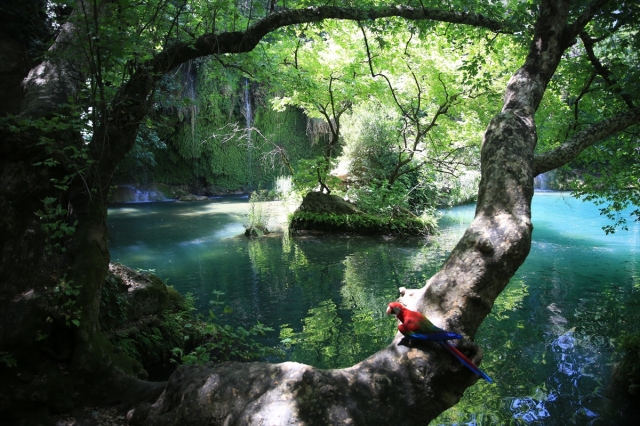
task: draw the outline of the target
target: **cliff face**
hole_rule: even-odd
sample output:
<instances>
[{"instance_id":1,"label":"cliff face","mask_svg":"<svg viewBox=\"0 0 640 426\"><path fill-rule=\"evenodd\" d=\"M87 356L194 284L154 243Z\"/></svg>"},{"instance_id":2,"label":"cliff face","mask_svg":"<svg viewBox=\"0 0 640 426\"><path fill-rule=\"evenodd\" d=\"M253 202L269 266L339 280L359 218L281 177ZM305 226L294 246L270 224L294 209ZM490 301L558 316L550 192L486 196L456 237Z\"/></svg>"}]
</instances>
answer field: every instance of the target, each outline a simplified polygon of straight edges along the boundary
<instances>
[{"instance_id":1,"label":"cliff face","mask_svg":"<svg viewBox=\"0 0 640 426\"><path fill-rule=\"evenodd\" d=\"M118 184L148 184L153 182L174 185L185 185L189 193L205 195L216 195L259 188L271 187L277 177L287 173L284 167L286 160L294 165L301 159L321 155L322 150L318 138L322 137L301 110L289 107L281 112L273 110L270 100L272 96L261 86L248 80L235 70L220 69L218 65L205 61L184 64L171 82L165 80L164 91L157 95L155 121L166 123L152 128L141 126L134 148L120 166L115 179Z\"/></svg>"}]
</instances>

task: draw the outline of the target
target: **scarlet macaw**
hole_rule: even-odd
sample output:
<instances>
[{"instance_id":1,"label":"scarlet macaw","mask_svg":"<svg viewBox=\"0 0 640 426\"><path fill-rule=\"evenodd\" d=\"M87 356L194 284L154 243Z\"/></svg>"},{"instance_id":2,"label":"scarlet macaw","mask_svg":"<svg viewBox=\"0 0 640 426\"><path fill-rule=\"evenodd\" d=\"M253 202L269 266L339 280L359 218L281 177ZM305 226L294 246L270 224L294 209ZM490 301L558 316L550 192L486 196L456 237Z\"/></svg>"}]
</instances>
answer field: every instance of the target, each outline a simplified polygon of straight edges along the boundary
<instances>
[{"instance_id":1,"label":"scarlet macaw","mask_svg":"<svg viewBox=\"0 0 640 426\"><path fill-rule=\"evenodd\" d=\"M398 330L405 336L412 340L423 341L433 341L438 343L458 359L464 365L477 375L483 378L490 383L494 381L484 372L474 365L472 361L470 360L455 347L448 342L449 339L462 339L461 335L451 332L446 331L432 324L422 313L408 309L398 302L390 302L386 311L387 315L393 314L402 323L398 326Z\"/></svg>"}]
</instances>

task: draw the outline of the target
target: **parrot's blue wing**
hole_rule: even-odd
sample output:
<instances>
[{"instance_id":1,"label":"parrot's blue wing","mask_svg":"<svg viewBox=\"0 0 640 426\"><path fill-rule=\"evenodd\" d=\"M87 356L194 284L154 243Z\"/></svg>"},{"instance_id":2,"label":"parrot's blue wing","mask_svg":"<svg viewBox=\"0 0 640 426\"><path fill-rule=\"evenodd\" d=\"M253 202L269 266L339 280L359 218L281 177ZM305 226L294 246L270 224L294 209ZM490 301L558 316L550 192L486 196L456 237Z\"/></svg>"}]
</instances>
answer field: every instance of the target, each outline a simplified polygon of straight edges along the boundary
<instances>
[{"instance_id":1,"label":"parrot's blue wing","mask_svg":"<svg viewBox=\"0 0 640 426\"><path fill-rule=\"evenodd\" d=\"M440 331L425 333L410 333L408 336L410 339L424 341L443 341L453 339L461 339L462 337L461 335L451 332L442 330Z\"/></svg>"}]
</instances>

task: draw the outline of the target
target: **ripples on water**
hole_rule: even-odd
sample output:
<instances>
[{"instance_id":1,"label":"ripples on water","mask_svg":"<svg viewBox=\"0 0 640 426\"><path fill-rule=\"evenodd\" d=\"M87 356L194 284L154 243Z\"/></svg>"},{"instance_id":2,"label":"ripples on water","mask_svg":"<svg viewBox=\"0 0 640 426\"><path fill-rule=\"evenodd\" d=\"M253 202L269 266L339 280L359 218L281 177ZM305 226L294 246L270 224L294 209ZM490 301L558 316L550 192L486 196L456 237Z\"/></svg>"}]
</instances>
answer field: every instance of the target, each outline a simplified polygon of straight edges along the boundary
<instances>
[{"instance_id":1,"label":"ripples on water","mask_svg":"<svg viewBox=\"0 0 640 426\"><path fill-rule=\"evenodd\" d=\"M441 235L427 240L333 236L269 238L254 241L239 236L248 207L246 199L225 199L202 203L156 203L112 207L109 212L110 246L113 260L141 269L152 269L182 293L191 292L200 299L200 310L206 310L213 290L225 292L224 299L234 312L220 316L230 324L249 326L259 321L277 330L265 339L265 343L279 346L284 338L289 359L328 368L352 365L391 342L396 325L384 312L387 303L397 297L397 287L419 288L437 270L472 218L475 206L464 206L446 210L441 221ZM480 381L468 390L459 404L442 415L434 424L611 424L619 409L607 396L613 364L621 359L616 347L622 334L637 331L640 320L639 224L632 224L629 231L606 236L600 228L607 223L594 207L558 193L535 194L533 205L534 239L529 257L496 302L475 338L486 350L482 367L498 383L492 386Z\"/></svg>"}]
</instances>

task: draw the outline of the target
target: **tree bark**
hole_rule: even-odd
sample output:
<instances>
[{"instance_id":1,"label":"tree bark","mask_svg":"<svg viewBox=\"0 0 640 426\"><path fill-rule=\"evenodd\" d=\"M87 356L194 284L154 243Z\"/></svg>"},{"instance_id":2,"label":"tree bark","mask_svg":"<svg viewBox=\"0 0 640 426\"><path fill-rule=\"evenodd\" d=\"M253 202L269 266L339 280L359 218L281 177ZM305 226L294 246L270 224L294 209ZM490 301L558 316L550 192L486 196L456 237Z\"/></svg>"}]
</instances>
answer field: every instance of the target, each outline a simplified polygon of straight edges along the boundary
<instances>
[{"instance_id":1,"label":"tree bark","mask_svg":"<svg viewBox=\"0 0 640 426\"><path fill-rule=\"evenodd\" d=\"M534 176L550 171L570 162L586 149L614 134L631 126L640 122L640 108L636 107L619 113L614 116L592 125L574 135L558 147L549 151L535 155L535 159Z\"/></svg>"},{"instance_id":2,"label":"tree bark","mask_svg":"<svg viewBox=\"0 0 640 426\"><path fill-rule=\"evenodd\" d=\"M347 369L325 371L294 363L274 364L253 364L239 372L240 366L198 367L184 368L172 376L162 397L141 416L135 409L131 413L132 424L157 425L189 425L205 421L211 424L387 424L401 419L406 424L424 425L459 400L465 388L478 378L433 347L412 348L398 345L402 335L398 335L391 345L360 363ZM507 87L502 112L492 119L485 133L481 153L482 175L475 218L441 269L422 289L403 292L401 301L410 308L421 310L438 326L459 332L471 340L482 321L490 311L494 301L529 253L532 229L530 207L533 194L534 154L537 138L534 116L545 90L563 54L582 26L567 25L570 1L543 1L528 56L523 66L514 74ZM467 340L462 346L477 363L482 358L482 351ZM577 21L588 22L583 15Z\"/></svg>"},{"instance_id":3,"label":"tree bark","mask_svg":"<svg viewBox=\"0 0 640 426\"><path fill-rule=\"evenodd\" d=\"M95 167L82 175L76 175L64 149L72 147L79 151L84 149L85 143L78 130L66 128L66 122L56 129L46 130L36 124L21 128L16 132L7 127L0 128L3 142L0 146L0 222L3 231L0 235L0 350L10 354L18 365L12 369L0 364L0 416L10 424L38 424L47 422L48 411L57 412L69 410L76 404L88 401L108 403L157 397L164 386L136 379L137 374L146 374L138 362L117 351L100 331L98 319L101 293L109 260L106 223L106 198L111 172ZM47 58L31 70L24 80L25 95L19 106L12 106L13 111L21 110L21 119L36 122L72 112L65 106L85 82L78 38L84 34L70 20L63 27ZM52 236L42 226L54 221L76 227L75 233L54 240L59 246L52 250ZM110 144L104 137L92 142L89 154L97 165L104 153L100 146ZM50 218L42 201L52 196L65 211ZM64 283L79 293L70 295L54 291ZM65 191L57 187L69 175L74 175ZM49 159L59 162L53 166L35 165ZM100 138L102 127L97 127L93 133ZM135 140L136 125L133 133L125 136ZM70 302L69 308L62 308L62 303Z\"/></svg>"},{"instance_id":4,"label":"tree bark","mask_svg":"<svg viewBox=\"0 0 640 426\"><path fill-rule=\"evenodd\" d=\"M155 84L163 74L187 60L212 54L248 52L268 33L286 25L332 19L368 20L391 16L475 25L502 32L504 25L476 14L450 12L402 6L365 10L330 7L316 7L271 13L244 32L206 34L189 43L177 43L135 69L129 81L120 88L104 120L96 124L88 155L94 161L85 181L76 180L65 194L55 192L50 180L68 173L62 168L36 168L31 165L49 156L38 143L42 134L32 131L17 135L4 132L5 141L0 148L2 226L8 232L1 233L0 296L0 350L11 352L20 347L21 377L4 381L0 386L0 411L23 409L23 414L39 405L61 410L86 397L108 401L149 399L165 386L139 382L115 367L134 373L137 367L118 356L98 328L97 319L101 289L108 262L105 198L114 169L133 145L139 125L149 107ZM390 346L351 368L339 370L321 370L295 363L272 364L260 363L181 368L172 376L163 395L152 405L144 404L129 412L131 424L163 425L214 424L382 424L402 419L406 424L425 424L459 400L464 390L478 379L437 346L401 347L399 335ZM404 291L401 300L410 307L422 310L438 325L464 334L469 340L459 345L478 363L483 353L471 340L498 295L528 255L531 239L530 203L533 193L535 129L534 114L564 51L604 2L596 1L568 26L569 0L543 2L528 57L508 84L503 109L487 127L482 148L482 175L476 217L440 271L422 289ZM32 214L53 190L69 208L68 223L78 220L77 233L63 242L67 252L54 257L45 254L40 220ZM65 77L65 70L42 65L27 83L30 96L22 111L38 115L56 108L57 100L72 92L78 79ZM81 308L80 327L71 329L47 323L49 288L65 276L82 287L77 302ZM58 142L83 146L78 134L45 134ZM59 333L58 346L47 340L36 342L37 332ZM71 368L69 377L57 370L59 361Z\"/></svg>"}]
</instances>

